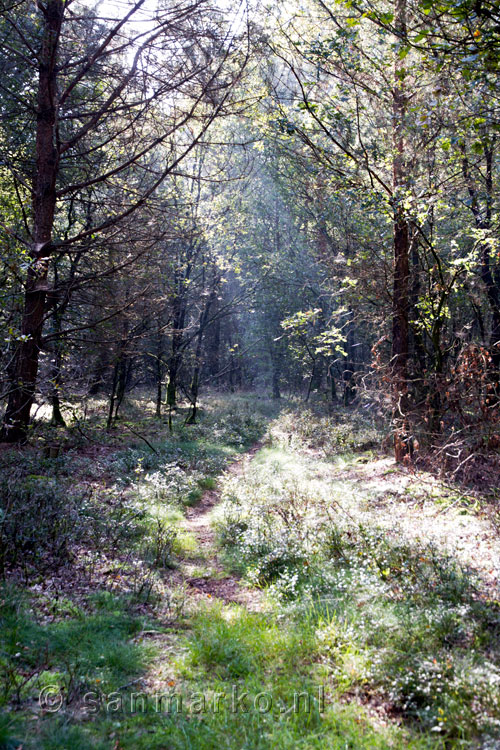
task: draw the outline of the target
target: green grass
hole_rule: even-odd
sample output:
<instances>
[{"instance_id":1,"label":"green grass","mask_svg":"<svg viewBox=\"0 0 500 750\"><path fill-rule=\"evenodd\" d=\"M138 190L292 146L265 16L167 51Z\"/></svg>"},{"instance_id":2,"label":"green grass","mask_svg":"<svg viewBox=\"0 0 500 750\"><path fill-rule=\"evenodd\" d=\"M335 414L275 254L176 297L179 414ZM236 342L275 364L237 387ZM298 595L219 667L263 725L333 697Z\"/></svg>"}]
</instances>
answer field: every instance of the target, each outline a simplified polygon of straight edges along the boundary
<instances>
[{"instance_id":1,"label":"green grass","mask_svg":"<svg viewBox=\"0 0 500 750\"><path fill-rule=\"evenodd\" d=\"M272 748L353 748L359 749L397 747L428 748L426 739L411 739L407 733L396 728L373 728L364 711L333 702L327 685L323 701L321 669L311 660L315 635L310 621L283 620L278 613L250 613L239 607L214 605L199 610L192 618L190 632L186 639L187 650L177 664L179 681L174 692L183 698L183 712L177 712L177 701L170 712L159 716L153 709L146 715L124 718L120 733L120 744L125 748L159 749L164 747L203 750L210 748L246 748L258 750ZM143 737L146 726L149 735Z\"/></svg>"},{"instance_id":2,"label":"green grass","mask_svg":"<svg viewBox=\"0 0 500 750\"><path fill-rule=\"evenodd\" d=\"M78 536L68 527L68 554L48 587L39 566L48 558L31 559L27 589L9 584L0 593L0 663L3 692L0 720L0 748L132 750L267 750L282 749L352 750L487 747L498 740L500 667L500 606L479 594L479 582L461 563L433 546L387 533L364 508L384 499L384 490L370 490L362 472L376 462L377 425L357 415L350 426L346 411L330 419L284 405L280 416L274 404L249 397L211 398L203 406L200 424L184 428L179 417L172 437L143 420L156 453L139 443L115 447L90 466L75 453L47 464L32 454L17 462L15 478L24 488L27 476L47 474L49 480L28 480L31 494L39 485L63 513L66 494L73 490L71 507L79 519ZM220 484L223 501L213 514L222 559L256 587L255 611L208 597L188 598L185 586L173 582L171 568L185 567L190 576L204 577L212 562L193 535L179 528L187 506ZM73 543L98 557L89 587L59 591L60 579L74 570ZM263 436L269 426L267 443L241 475L219 476L230 461ZM57 713L40 710L36 699L44 686L60 690L64 703ZM85 503L71 475L71 460L86 483ZM110 580L99 573L100 564L120 572ZM443 498L434 486L437 503Z\"/></svg>"},{"instance_id":3,"label":"green grass","mask_svg":"<svg viewBox=\"0 0 500 750\"><path fill-rule=\"evenodd\" d=\"M430 746L425 738L411 738L406 731L393 727L373 727L367 715L357 707L342 705L336 701L319 665L312 660L316 635L311 619L283 619L277 612L249 613L240 607L215 605L198 609L191 619L189 634L180 636L175 658L176 680L173 687L165 686L164 691L172 700L158 699L151 693L143 698L132 699L130 692L122 691L122 702L117 712L106 711L104 703L92 721L70 726L60 717L43 721L36 731L37 740L43 748L65 747L64 743L74 741L77 747L114 747L115 743L125 750L151 750L191 748L198 750L223 747L256 749L311 747L321 750L355 748L360 750L393 747L424 748Z\"/></svg>"},{"instance_id":4,"label":"green grass","mask_svg":"<svg viewBox=\"0 0 500 750\"><path fill-rule=\"evenodd\" d=\"M52 686L63 695L64 701L70 703L86 689L97 684L109 691L117 689L132 676L141 673L147 661L147 649L131 640L144 626L143 618L129 614L125 601L104 592L89 598L87 611L61 611L56 601L45 618L49 622L40 622L34 615L36 604L35 598L10 587L4 587L0 595L0 613L2 624L0 639L2 684L2 705L23 705L42 689Z\"/></svg>"},{"instance_id":5,"label":"green grass","mask_svg":"<svg viewBox=\"0 0 500 750\"><path fill-rule=\"evenodd\" d=\"M23 454L13 451L2 454L2 469L8 480L0 488L1 509L5 510L1 526L0 562L22 564L21 572L29 589L10 586L3 591L0 602L2 621L0 640L0 696L5 710L16 708L15 725L7 717L0 728L3 747L21 735L31 747L87 747L97 741L94 723L80 727L77 716L84 691L92 687L110 693L143 674L151 657L151 647L135 640L146 616L154 621L153 603L166 621L182 619L185 594L177 585L165 586L161 575L184 557L197 554L197 541L187 533L178 534L177 523L183 518L185 506L196 504L204 491L215 487L216 478L230 461L264 434L267 422L265 401L255 410L249 399L232 398L207 400L200 423L187 429L179 419L171 436L152 418L143 418L138 430L148 435L154 451L140 441L123 446L107 434L105 455L88 458L80 455L78 442L71 443L71 425L68 450L54 460L29 447ZM41 689L49 686L60 691L64 701L61 715L52 716L31 710ZM83 571L95 583L82 592L78 586L71 592L71 576L81 577ZM55 586L42 593L47 574L54 577ZM111 569L111 578L100 573L101 568ZM61 585L68 591L63 595L57 590Z\"/></svg>"},{"instance_id":6,"label":"green grass","mask_svg":"<svg viewBox=\"0 0 500 750\"><path fill-rule=\"evenodd\" d=\"M93 458L81 453L79 444L69 441L67 450L56 459L45 459L42 452L30 447L20 454L17 450L7 451L0 458L0 573L13 564L22 569L25 580L29 582L72 563L77 546L113 555L117 549L132 550L137 561L151 564L158 557L170 565L160 547L168 525L175 524L183 515L184 507L196 505L205 490L215 487L216 478L232 460L264 434L267 426L268 402L259 402L255 408L250 398L209 398L202 406L202 418L196 426L187 427L179 420L172 435L152 416L144 417L137 431L147 435L154 451L142 441L130 442L124 447L122 434L117 435L114 446L108 434L104 454L97 453ZM51 431L50 425L38 425L36 429ZM76 429L70 425L68 431L70 438Z\"/></svg>"},{"instance_id":7,"label":"green grass","mask_svg":"<svg viewBox=\"0 0 500 750\"><path fill-rule=\"evenodd\" d=\"M217 513L218 538L229 565L266 590L277 608L300 627L306 620L316 635L309 639L309 658L316 664L321 664L338 700L350 695L387 708L392 715L401 717L410 729L451 746L471 745L480 737L499 737L500 715L500 604L478 593L481 582L463 564L427 543L400 538L377 526L376 517L358 514L370 499L365 486L357 478L337 479L340 460L343 472L365 463L355 454L344 453L332 463L328 445L321 459L302 452L296 434L288 441L285 432L291 427L290 415L275 423L275 445L260 452L243 481L226 481L223 502ZM312 430L301 445L312 447Z\"/></svg>"}]
</instances>

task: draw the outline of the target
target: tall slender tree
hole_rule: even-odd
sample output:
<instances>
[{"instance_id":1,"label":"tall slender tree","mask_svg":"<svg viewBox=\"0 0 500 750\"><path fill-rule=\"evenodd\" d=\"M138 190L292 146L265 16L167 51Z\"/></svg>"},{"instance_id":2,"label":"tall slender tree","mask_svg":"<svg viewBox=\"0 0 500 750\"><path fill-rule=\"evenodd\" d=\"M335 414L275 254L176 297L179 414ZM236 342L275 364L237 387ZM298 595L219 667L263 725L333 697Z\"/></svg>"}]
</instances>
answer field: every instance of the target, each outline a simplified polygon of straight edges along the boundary
<instances>
[{"instance_id":1,"label":"tall slender tree","mask_svg":"<svg viewBox=\"0 0 500 750\"><path fill-rule=\"evenodd\" d=\"M228 103L231 87L245 63L244 54L234 66L229 60L234 50L230 33L220 24L220 14L211 14L204 0L190 0L160 7L144 28L131 23L145 10L145 0L137 0L121 20L101 22L94 8L77 8L71 0L45 0L33 11L28 1L3 9L0 16L5 35L4 47L17 63L22 58L37 76L37 92L32 102L29 96L24 108L16 93L10 90L11 102L21 109L27 128L35 115L35 135L29 147L32 153L32 183L29 187L29 175L19 175L31 193L31 205L25 206L27 235L23 239L29 256L21 330L3 428L3 438L14 442L25 439L36 387L43 325L45 316L51 259L81 242L107 232L129 220L195 147ZM91 226L81 227L72 235L60 240L61 204L72 202L76 211L83 196L90 197L94 206Z\"/></svg>"}]
</instances>

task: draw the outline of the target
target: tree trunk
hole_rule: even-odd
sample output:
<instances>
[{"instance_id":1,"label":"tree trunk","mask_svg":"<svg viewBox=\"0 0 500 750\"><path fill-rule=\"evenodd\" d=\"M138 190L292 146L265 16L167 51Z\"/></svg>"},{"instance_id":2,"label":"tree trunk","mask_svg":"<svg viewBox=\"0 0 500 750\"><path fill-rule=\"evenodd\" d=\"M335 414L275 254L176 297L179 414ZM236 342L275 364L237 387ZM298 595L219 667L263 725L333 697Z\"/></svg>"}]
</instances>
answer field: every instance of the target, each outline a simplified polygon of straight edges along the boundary
<instances>
[{"instance_id":1,"label":"tree trunk","mask_svg":"<svg viewBox=\"0 0 500 750\"><path fill-rule=\"evenodd\" d=\"M61 374L63 357L61 347L61 343L57 338L54 342L54 359L51 371L51 393L52 415L51 420L52 424L65 427L65 422L61 412L60 403ZM60 323L55 312L57 322L55 326L60 333Z\"/></svg>"},{"instance_id":2,"label":"tree trunk","mask_svg":"<svg viewBox=\"0 0 500 750\"><path fill-rule=\"evenodd\" d=\"M42 46L39 59L39 79L38 83L35 170L33 185L33 242L30 254L30 265L27 275L21 332L23 337L16 354L15 378L6 409L2 433L3 439L12 442L23 442L26 438L37 379L47 288L48 266L52 248L51 244L56 201L56 181L59 163L59 157L55 142L57 107L56 69L59 37L64 11L64 0L47 0L42 12L44 28Z\"/></svg>"},{"instance_id":3,"label":"tree trunk","mask_svg":"<svg viewBox=\"0 0 500 750\"><path fill-rule=\"evenodd\" d=\"M221 369L220 362L221 323L221 321L218 316L210 326L211 332L211 339L208 344L207 369L210 376L213 377L217 375ZM215 306L214 313L217 313L219 307L217 302L215 302Z\"/></svg>"},{"instance_id":4,"label":"tree trunk","mask_svg":"<svg viewBox=\"0 0 500 750\"><path fill-rule=\"evenodd\" d=\"M51 385L50 397L52 406L52 411L51 424L65 427L65 422L61 412L60 403L60 391L62 379L63 348L61 339L62 321L62 309L58 305L57 294L55 290L51 296L52 306L52 325L54 337L53 352L53 358L50 377ZM54 268L54 291L58 286L58 281L57 264Z\"/></svg>"},{"instance_id":5,"label":"tree trunk","mask_svg":"<svg viewBox=\"0 0 500 750\"><path fill-rule=\"evenodd\" d=\"M199 330L196 339L195 362L191 384L192 410L186 423L192 425L196 423L197 409L197 404L202 363L202 351L203 337L210 313L211 307L216 298L216 291L213 290L206 302L205 306L199 317Z\"/></svg>"},{"instance_id":6,"label":"tree trunk","mask_svg":"<svg viewBox=\"0 0 500 750\"><path fill-rule=\"evenodd\" d=\"M115 400L118 377L119 362L116 362L113 372L112 386L111 390L107 422L107 430L111 429L113 422L113 416L114 412Z\"/></svg>"},{"instance_id":7,"label":"tree trunk","mask_svg":"<svg viewBox=\"0 0 500 750\"><path fill-rule=\"evenodd\" d=\"M162 379L161 366L158 362L157 369L157 386L156 399L155 416L157 419L161 419L162 413L162 402L163 388Z\"/></svg>"},{"instance_id":8,"label":"tree trunk","mask_svg":"<svg viewBox=\"0 0 500 750\"><path fill-rule=\"evenodd\" d=\"M480 275L485 287L491 315L491 323L489 343L489 350L492 364L490 382L494 390L494 395L492 394L490 404L496 403L500 397L500 269L498 265L492 267L491 249L488 242L482 242L480 246ZM493 204L493 164L494 142L484 142L484 149L486 160L486 206L485 215L481 212L479 203L478 192L472 180L468 161L464 145L462 149L463 153L462 171L467 185L471 201L471 209L473 213L477 229L481 231L491 231ZM481 325L484 334L484 325L480 317Z\"/></svg>"},{"instance_id":9,"label":"tree trunk","mask_svg":"<svg viewBox=\"0 0 500 750\"><path fill-rule=\"evenodd\" d=\"M485 285L491 312L491 326L489 347L492 364L492 375L491 380L494 386L495 394L495 404L500 398L500 271L498 267L492 269L491 256L491 248L486 242L481 249L481 277ZM486 167L486 219L484 223L486 229L491 229L493 202L493 144L485 145Z\"/></svg>"},{"instance_id":10,"label":"tree trunk","mask_svg":"<svg viewBox=\"0 0 500 750\"><path fill-rule=\"evenodd\" d=\"M172 410L176 406L177 400L177 384L178 374L182 360L182 348L184 333L184 325L186 313L186 304L184 286L184 278L181 273L177 270L175 281L175 296L173 300L173 326L171 346L171 352L168 367L168 380L166 394L166 403L169 408L170 419Z\"/></svg>"},{"instance_id":11,"label":"tree trunk","mask_svg":"<svg viewBox=\"0 0 500 750\"><path fill-rule=\"evenodd\" d=\"M282 357L277 349L276 343L273 341L270 342L270 353L272 369L272 398L276 400L281 399L280 382L281 371L280 364Z\"/></svg>"},{"instance_id":12,"label":"tree trunk","mask_svg":"<svg viewBox=\"0 0 500 750\"><path fill-rule=\"evenodd\" d=\"M338 398L337 393L335 376L333 364L330 364L328 370L328 378L330 382L330 395L332 403L337 402Z\"/></svg>"},{"instance_id":13,"label":"tree trunk","mask_svg":"<svg viewBox=\"0 0 500 750\"><path fill-rule=\"evenodd\" d=\"M156 399L155 418L160 419L162 415L163 376L164 374L162 365L163 359L163 342L160 322L159 318L157 323L156 344L155 367L154 369L156 381Z\"/></svg>"},{"instance_id":14,"label":"tree trunk","mask_svg":"<svg viewBox=\"0 0 500 750\"><path fill-rule=\"evenodd\" d=\"M132 360L123 353L118 364L118 374L116 392L116 400L114 418L115 422L118 417L118 413L124 399L130 379L130 375L132 367Z\"/></svg>"},{"instance_id":15,"label":"tree trunk","mask_svg":"<svg viewBox=\"0 0 500 750\"><path fill-rule=\"evenodd\" d=\"M354 328L353 315L352 307L349 307L346 342L346 354L343 375L344 390L343 395L343 400L344 406L349 406L355 395L355 389L353 385L353 381L355 370Z\"/></svg>"},{"instance_id":16,"label":"tree trunk","mask_svg":"<svg viewBox=\"0 0 500 750\"><path fill-rule=\"evenodd\" d=\"M128 322L126 319L123 324L123 337L117 349L115 364L113 372L112 386L111 390L107 424L107 428L110 429L117 418L119 409L123 401L125 394L129 378L131 366L131 362L130 358L127 354L128 332Z\"/></svg>"},{"instance_id":17,"label":"tree trunk","mask_svg":"<svg viewBox=\"0 0 500 750\"><path fill-rule=\"evenodd\" d=\"M409 309L409 232L408 223L405 217L404 200L407 180L406 176L404 132L407 102L405 92L405 67L396 48L394 72L393 109L393 199L394 203L393 248L394 252L392 353L393 421L395 458L397 462L402 461L409 452L408 417L408 387ZM395 16L394 23L400 42L406 36L406 0L395 0Z\"/></svg>"},{"instance_id":18,"label":"tree trunk","mask_svg":"<svg viewBox=\"0 0 500 750\"><path fill-rule=\"evenodd\" d=\"M278 366L276 362L273 362L272 383L272 391L274 400L281 400L280 383L280 374Z\"/></svg>"},{"instance_id":19,"label":"tree trunk","mask_svg":"<svg viewBox=\"0 0 500 750\"><path fill-rule=\"evenodd\" d=\"M313 359L311 372L308 384L308 388L306 396L305 401L308 402L310 397L316 375L316 361L317 360Z\"/></svg>"}]
</instances>

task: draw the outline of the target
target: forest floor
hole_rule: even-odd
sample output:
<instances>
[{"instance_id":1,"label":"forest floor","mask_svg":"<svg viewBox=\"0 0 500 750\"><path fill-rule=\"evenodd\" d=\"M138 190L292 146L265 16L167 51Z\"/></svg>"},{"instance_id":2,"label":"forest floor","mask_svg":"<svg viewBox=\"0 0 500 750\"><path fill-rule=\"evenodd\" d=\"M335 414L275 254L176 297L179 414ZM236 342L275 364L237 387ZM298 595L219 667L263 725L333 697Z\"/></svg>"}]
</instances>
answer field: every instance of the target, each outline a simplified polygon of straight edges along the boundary
<instances>
[{"instance_id":1,"label":"forest floor","mask_svg":"<svg viewBox=\"0 0 500 750\"><path fill-rule=\"evenodd\" d=\"M36 440L54 440L42 426L28 449L3 451L0 457L5 505L0 526L1 558L6 581L1 592L0 671L3 712L0 718L0 748L136 750L312 748L500 748L500 548L498 506L494 498L453 485L430 473L396 465L382 450L384 431L366 416L340 409L327 417L322 406L271 402L251 396L208 396L198 426L185 427L179 412L173 436L138 399L112 433L103 432L104 408L99 404L64 433L62 455L45 459Z\"/></svg>"}]
</instances>

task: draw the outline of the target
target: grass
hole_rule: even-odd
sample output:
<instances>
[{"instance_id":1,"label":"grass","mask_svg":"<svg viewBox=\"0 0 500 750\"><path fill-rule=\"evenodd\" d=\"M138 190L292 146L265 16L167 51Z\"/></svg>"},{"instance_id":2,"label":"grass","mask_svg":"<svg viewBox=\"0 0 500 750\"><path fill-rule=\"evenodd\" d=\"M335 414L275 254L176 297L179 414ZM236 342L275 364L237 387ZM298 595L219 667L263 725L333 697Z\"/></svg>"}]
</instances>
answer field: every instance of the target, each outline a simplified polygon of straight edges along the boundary
<instances>
[{"instance_id":1,"label":"grass","mask_svg":"<svg viewBox=\"0 0 500 750\"><path fill-rule=\"evenodd\" d=\"M222 399L215 397L205 403L201 423L191 427L184 426L180 412L173 436L151 415L143 418L138 432L146 434L154 450L141 441L123 443L124 435L117 430L113 444L110 434L102 430L107 442L83 446L76 439L80 434L75 427L68 427L66 449L59 458L49 459L32 447L21 453L15 449L2 453L0 461L0 574L10 568L20 569L27 584L64 567L71 567L80 556L81 548L112 556L120 549L127 551L127 565L139 569L143 562L150 564L159 556L167 566L174 563L174 556L165 554L174 548L173 525L182 518L185 507L196 505L205 490L215 486L216 478L231 461L263 435L267 424L267 401L254 408L251 399ZM88 430L96 430L99 423L96 417Z\"/></svg>"},{"instance_id":2,"label":"grass","mask_svg":"<svg viewBox=\"0 0 500 750\"><path fill-rule=\"evenodd\" d=\"M103 592L89 598L86 611L80 611L74 606L60 606L56 601L42 622L34 616L37 600L11 587L3 587L0 612L2 620L1 641L2 703L20 707L32 700L33 692L51 688L69 704L93 685L98 684L111 692L143 670L146 662L146 649L130 640L145 626L143 618L131 615L127 610L126 601Z\"/></svg>"},{"instance_id":3,"label":"grass","mask_svg":"<svg viewBox=\"0 0 500 750\"><path fill-rule=\"evenodd\" d=\"M478 575L460 560L429 543L405 537L398 528L392 505L385 512L391 522L380 525L382 513L378 503L376 514L365 510L372 500L364 475L355 474L358 466L367 464L354 454L331 457L330 448L311 455L312 439L310 433L300 442L296 432L286 440L290 415L275 425L276 444L260 453L243 481L226 483L217 521L219 539L228 563L254 583L264 587L279 610L298 623L308 620L316 635L309 640L310 658L323 669L337 699L346 699L369 703L413 729L450 746L469 746L482 738L500 738L500 603L487 597ZM404 499L398 507L402 514L412 493L400 493ZM441 496L433 484L433 501Z\"/></svg>"},{"instance_id":4,"label":"grass","mask_svg":"<svg viewBox=\"0 0 500 750\"><path fill-rule=\"evenodd\" d=\"M0 748L137 750L314 748L318 750L496 747L500 717L500 604L487 595L481 578L459 557L418 533L408 535L404 513L414 525L428 504L444 519L466 508L472 522L476 508L426 476L401 473L376 449L382 438L379 427L365 418L342 411L333 419L285 405L279 415L274 404L251 398L216 398L207 402L199 425L183 428L180 417L173 437L147 416L139 429L154 446L107 440L104 455L93 450L91 459L76 445L59 459L42 459L33 452L3 457L4 468L14 469L20 504L28 498L35 509L38 495L63 518L67 505L79 523L62 525L66 551L55 560L48 548L28 557L27 565L4 571L9 581L0 593L0 660L3 713L0 717ZM222 579L227 575L199 545L195 534L180 527L187 506L220 486L222 501L212 514L222 560L255 588L253 608L220 601L210 594L193 597L182 582L183 574ZM241 474L221 475L228 462L265 435L267 442ZM44 687L61 696L62 708L53 713L37 701ZM27 540L43 535L27 513ZM14 544L3 525L4 543Z\"/></svg>"},{"instance_id":5,"label":"grass","mask_svg":"<svg viewBox=\"0 0 500 750\"><path fill-rule=\"evenodd\" d=\"M250 399L213 399L206 402L201 423L189 428L183 426L181 413L172 436L152 417L143 417L139 430L148 435L153 450L142 441L123 443L123 435L119 430L101 443L81 446L75 428L68 427L64 454L50 460L32 446L21 453L15 449L2 454L0 549L4 575L11 583L2 592L0 602L2 622L0 645L1 704L4 710L16 709L16 714L1 723L0 747L18 743L16 737L23 737L23 747L94 746L101 729L94 731L93 722L80 728L82 697L90 687L109 694L146 673L153 648L136 640L140 631L151 627L160 632L173 621L181 621L185 593L180 585L168 582L168 570L176 567L183 558L197 553L197 540L177 528L187 506L196 504L204 491L216 487L216 479L228 462L262 436L267 424L267 401L255 410ZM49 687L63 696L62 714L52 716L35 702L41 690ZM95 438L102 415L96 415L86 430ZM36 428L39 437L43 437L43 425Z\"/></svg>"}]
</instances>

